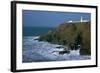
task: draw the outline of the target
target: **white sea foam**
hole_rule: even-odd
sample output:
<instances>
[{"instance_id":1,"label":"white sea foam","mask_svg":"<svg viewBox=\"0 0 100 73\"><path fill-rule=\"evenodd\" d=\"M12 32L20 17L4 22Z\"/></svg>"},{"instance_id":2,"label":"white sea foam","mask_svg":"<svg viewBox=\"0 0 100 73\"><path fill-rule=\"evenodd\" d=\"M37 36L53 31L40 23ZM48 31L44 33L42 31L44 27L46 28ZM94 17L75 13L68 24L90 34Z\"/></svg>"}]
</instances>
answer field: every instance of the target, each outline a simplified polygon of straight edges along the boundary
<instances>
[{"instance_id":1,"label":"white sea foam","mask_svg":"<svg viewBox=\"0 0 100 73\"><path fill-rule=\"evenodd\" d=\"M65 49L63 48L56 48L62 45L52 44L48 42L40 41L34 39L38 39L40 37L38 36L34 37L27 37L23 38L23 42L24 40L23 45L23 62L36 62L40 61L38 62L45 61L56 61L71 60L85 60L90 59L90 56L80 56L80 55L79 51L81 50L70 50L70 53L69 54L65 53L67 54L59 54L59 50L60 51L63 51ZM52 52L54 51L58 51L58 52Z\"/></svg>"},{"instance_id":2,"label":"white sea foam","mask_svg":"<svg viewBox=\"0 0 100 73\"><path fill-rule=\"evenodd\" d=\"M40 37L38 36L33 36L33 39L38 39Z\"/></svg>"}]
</instances>

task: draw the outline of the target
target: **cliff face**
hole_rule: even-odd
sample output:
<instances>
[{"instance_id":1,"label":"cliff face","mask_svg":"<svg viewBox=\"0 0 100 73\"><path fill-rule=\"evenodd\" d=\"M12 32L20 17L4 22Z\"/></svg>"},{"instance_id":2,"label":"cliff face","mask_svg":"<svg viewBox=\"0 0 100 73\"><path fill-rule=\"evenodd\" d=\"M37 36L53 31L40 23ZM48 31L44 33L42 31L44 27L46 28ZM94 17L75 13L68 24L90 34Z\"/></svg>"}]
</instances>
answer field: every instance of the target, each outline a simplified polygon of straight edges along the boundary
<instances>
[{"instance_id":1,"label":"cliff face","mask_svg":"<svg viewBox=\"0 0 100 73\"><path fill-rule=\"evenodd\" d=\"M80 45L80 54L83 55L90 55L91 53L91 29L90 22L81 22L83 23L79 22L77 23L64 23L62 24L58 27L57 27L55 31L49 30L47 34L40 36L39 40L42 41L46 41L52 43L63 45L69 47L69 49L73 49L71 50L76 49L78 49L78 45Z\"/></svg>"}]
</instances>

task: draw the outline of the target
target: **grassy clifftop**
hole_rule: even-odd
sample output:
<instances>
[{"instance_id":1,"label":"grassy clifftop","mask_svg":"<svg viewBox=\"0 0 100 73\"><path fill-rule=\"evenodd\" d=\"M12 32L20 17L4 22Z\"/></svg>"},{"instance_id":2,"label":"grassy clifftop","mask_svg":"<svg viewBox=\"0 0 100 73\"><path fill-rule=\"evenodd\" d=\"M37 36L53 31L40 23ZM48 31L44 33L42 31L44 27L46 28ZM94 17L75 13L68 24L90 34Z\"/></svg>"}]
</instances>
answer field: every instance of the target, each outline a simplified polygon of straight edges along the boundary
<instances>
[{"instance_id":1,"label":"grassy clifftop","mask_svg":"<svg viewBox=\"0 0 100 73\"><path fill-rule=\"evenodd\" d=\"M83 23L79 22L77 23L66 23L60 24L60 26L56 28L56 30L55 31L49 30L47 34L40 36L39 40L41 41L45 41L50 42L56 44L58 44L66 46L70 49L77 49L77 47L79 44L81 48L80 53L82 55L90 55L91 53L91 27L90 29L91 25L90 27L90 22L81 22Z\"/></svg>"}]
</instances>

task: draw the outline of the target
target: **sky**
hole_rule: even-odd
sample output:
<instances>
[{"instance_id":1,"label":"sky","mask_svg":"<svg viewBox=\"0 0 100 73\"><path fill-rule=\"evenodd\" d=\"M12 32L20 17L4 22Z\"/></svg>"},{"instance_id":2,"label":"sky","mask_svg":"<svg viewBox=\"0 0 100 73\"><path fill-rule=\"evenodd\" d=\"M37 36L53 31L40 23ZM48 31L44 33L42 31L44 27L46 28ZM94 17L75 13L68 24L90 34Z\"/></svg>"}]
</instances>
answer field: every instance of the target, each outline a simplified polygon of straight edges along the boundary
<instances>
[{"instance_id":1,"label":"sky","mask_svg":"<svg viewBox=\"0 0 100 73\"><path fill-rule=\"evenodd\" d=\"M47 11L42 11L28 10L23 10L22 13L23 26L30 27L56 27L60 25L62 23L70 21L80 21L81 17L83 17L83 20L91 20L91 14L89 13L85 13L71 12L61 12Z\"/></svg>"}]
</instances>

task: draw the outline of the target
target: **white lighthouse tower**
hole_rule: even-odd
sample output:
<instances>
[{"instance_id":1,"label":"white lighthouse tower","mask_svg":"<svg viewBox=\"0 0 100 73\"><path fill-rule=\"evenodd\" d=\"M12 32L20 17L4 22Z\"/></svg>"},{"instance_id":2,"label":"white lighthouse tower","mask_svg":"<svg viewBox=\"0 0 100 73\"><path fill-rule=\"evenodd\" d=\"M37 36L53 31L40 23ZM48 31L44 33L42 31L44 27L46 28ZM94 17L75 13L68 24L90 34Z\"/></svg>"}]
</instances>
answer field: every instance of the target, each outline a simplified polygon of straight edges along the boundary
<instances>
[{"instance_id":1,"label":"white lighthouse tower","mask_svg":"<svg viewBox=\"0 0 100 73\"><path fill-rule=\"evenodd\" d=\"M80 21L82 24L83 20L82 15Z\"/></svg>"}]
</instances>

